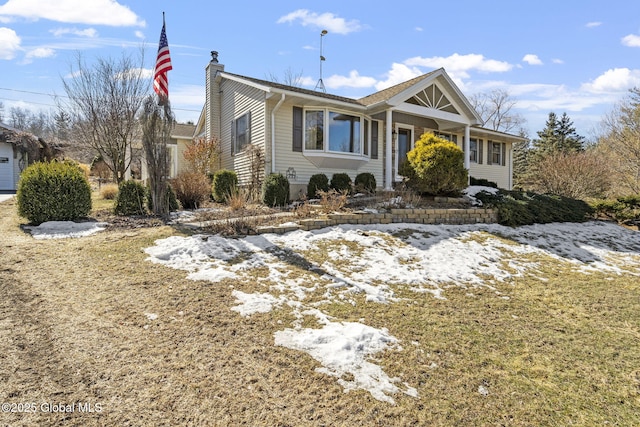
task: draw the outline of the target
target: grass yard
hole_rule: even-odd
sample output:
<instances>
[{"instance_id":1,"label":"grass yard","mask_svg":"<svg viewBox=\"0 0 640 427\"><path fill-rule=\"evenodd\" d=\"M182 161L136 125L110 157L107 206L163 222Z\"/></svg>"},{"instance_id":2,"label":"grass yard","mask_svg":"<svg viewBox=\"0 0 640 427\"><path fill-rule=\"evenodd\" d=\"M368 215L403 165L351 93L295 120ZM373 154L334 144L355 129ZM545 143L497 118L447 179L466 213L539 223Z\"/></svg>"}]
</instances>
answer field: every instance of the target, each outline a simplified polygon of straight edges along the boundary
<instances>
[{"instance_id":1,"label":"grass yard","mask_svg":"<svg viewBox=\"0 0 640 427\"><path fill-rule=\"evenodd\" d=\"M362 232L343 230L342 239L322 239L323 233L303 234L299 242L282 238L245 240L209 239L211 251L226 244L238 250L204 269L187 271L147 260L146 249L173 235L186 245L193 238L172 227L114 228L79 239L36 240L21 230L14 200L0 203L0 402L27 413L0 412L0 426L120 426L124 425L265 426L531 426L604 425L631 426L640 424L640 233L626 230L637 245L586 263L538 240L536 251L522 251L507 228L503 234L487 232L458 235L455 247L473 247L477 255L500 249L503 255L468 260L479 268L459 273L466 281L397 282L391 271L380 270L376 279L362 279L376 262L360 263L373 253L387 254L396 274L419 275L420 252L438 250L445 261L448 236L433 235L435 228L384 232L369 228ZM326 319L333 325L359 323L387 332L398 341L368 358L400 389L383 400L361 387L345 392L344 384L352 384L357 373L326 374L320 362L305 352L274 343L280 333L323 328ZM240 295L273 295L272 309L242 314L238 307ZM187 275L204 278L223 271L230 274L221 280L190 280ZM598 249L621 242L594 242ZM438 271L446 278L450 268L441 264ZM65 405L74 412L50 412ZM256 244L271 245L258 255Z\"/></svg>"}]
</instances>

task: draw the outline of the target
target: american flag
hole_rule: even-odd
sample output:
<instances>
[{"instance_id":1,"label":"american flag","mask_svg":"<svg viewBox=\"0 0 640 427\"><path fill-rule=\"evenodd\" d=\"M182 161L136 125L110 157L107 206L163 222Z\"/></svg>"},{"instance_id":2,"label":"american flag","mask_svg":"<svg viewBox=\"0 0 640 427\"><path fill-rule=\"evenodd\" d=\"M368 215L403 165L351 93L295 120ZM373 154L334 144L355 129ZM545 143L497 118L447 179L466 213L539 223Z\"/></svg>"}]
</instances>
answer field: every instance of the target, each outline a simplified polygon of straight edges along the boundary
<instances>
[{"instance_id":1,"label":"american flag","mask_svg":"<svg viewBox=\"0 0 640 427\"><path fill-rule=\"evenodd\" d=\"M154 74L154 82L153 84L154 90L158 95L161 104L165 102L169 95L168 90L168 84L167 71L172 70L172 66L168 43L165 30L164 17L163 19L163 25L161 33L157 57Z\"/></svg>"}]
</instances>

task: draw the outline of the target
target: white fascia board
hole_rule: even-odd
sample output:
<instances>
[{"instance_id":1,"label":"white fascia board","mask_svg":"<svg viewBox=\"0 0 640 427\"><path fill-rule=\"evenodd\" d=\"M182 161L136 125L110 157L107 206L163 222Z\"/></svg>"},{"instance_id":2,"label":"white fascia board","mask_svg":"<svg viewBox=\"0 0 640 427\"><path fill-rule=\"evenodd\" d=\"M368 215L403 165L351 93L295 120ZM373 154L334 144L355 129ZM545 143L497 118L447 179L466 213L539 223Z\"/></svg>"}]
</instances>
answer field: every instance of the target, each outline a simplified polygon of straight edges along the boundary
<instances>
[{"instance_id":1,"label":"white fascia board","mask_svg":"<svg viewBox=\"0 0 640 427\"><path fill-rule=\"evenodd\" d=\"M393 110L399 112L403 112L423 117L431 118L437 120L444 120L465 125L472 125L471 121L466 117L461 115L455 114L440 110L407 103L402 103Z\"/></svg>"},{"instance_id":2,"label":"white fascia board","mask_svg":"<svg viewBox=\"0 0 640 427\"><path fill-rule=\"evenodd\" d=\"M338 106L344 108L353 109L361 111L365 111L367 107L363 105L336 100L320 96L316 96L304 93L274 88L270 88L272 92L280 94L284 94L288 97L301 98L314 101L320 104L325 105L333 105Z\"/></svg>"}]
</instances>

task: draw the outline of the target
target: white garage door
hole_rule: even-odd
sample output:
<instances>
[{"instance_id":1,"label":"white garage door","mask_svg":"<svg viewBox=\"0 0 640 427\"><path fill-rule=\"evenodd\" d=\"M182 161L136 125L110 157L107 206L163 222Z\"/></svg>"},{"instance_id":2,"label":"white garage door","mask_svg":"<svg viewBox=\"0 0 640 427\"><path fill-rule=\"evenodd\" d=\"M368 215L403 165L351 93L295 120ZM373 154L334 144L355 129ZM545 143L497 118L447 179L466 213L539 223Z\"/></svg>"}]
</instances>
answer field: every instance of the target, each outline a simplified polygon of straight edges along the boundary
<instances>
[{"instance_id":1,"label":"white garage door","mask_svg":"<svg viewBox=\"0 0 640 427\"><path fill-rule=\"evenodd\" d=\"M14 163L13 152L13 148L11 144L5 143L0 143L0 190L15 190L13 161Z\"/></svg>"}]
</instances>

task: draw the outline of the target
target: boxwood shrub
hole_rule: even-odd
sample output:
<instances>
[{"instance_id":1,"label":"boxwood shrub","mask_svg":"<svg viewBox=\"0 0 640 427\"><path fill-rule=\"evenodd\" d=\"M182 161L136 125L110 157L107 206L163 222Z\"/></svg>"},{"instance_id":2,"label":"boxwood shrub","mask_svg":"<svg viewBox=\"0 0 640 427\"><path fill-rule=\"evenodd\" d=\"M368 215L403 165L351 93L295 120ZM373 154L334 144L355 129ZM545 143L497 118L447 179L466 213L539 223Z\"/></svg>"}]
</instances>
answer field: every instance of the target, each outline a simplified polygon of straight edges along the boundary
<instances>
[{"instance_id":1,"label":"boxwood shrub","mask_svg":"<svg viewBox=\"0 0 640 427\"><path fill-rule=\"evenodd\" d=\"M38 225L47 221L56 221L75 220L85 217L90 213L92 205L91 198L91 189L84 173L76 164L69 162L38 162L25 169L21 175L17 192L18 211L20 215L26 218L33 224Z\"/></svg>"},{"instance_id":2,"label":"boxwood shrub","mask_svg":"<svg viewBox=\"0 0 640 427\"><path fill-rule=\"evenodd\" d=\"M262 198L263 203L268 206L283 206L287 204L289 200L290 185L288 179L283 175L279 173L270 174L266 179L263 185Z\"/></svg>"},{"instance_id":3,"label":"boxwood shrub","mask_svg":"<svg viewBox=\"0 0 640 427\"><path fill-rule=\"evenodd\" d=\"M147 189L142 183L134 180L128 180L122 182L119 186L118 194L115 201L114 212L117 215L127 216L136 215L142 215L146 214L146 207Z\"/></svg>"},{"instance_id":4,"label":"boxwood shrub","mask_svg":"<svg viewBox=\"0 0 640 427\"><path fill-rule=\"evenodd\" d=\"M234 195L238 190L238 180L236 172L231 170L220 170L215 172L213 178L212 191L213 197L216 202L223 203L227 202L230 196Z\"/></svg>"},{"instance_id":5,"label":"boxwood shrub","mask_svg":"<svg viewBox=\"0 0 640 427\"><path fill-rule=\"evenodd\" d=\"M366 172L362 172L364 173L360 173L356 176L354 184L355 184L356 191L361 192L372 194L375 193L377 185L375 177L372 173Z\"/></svg>"},{"instance_id":6,"label":"boxwood shrub","mask_svg":"<svg viewBox=\"0 0 640 427\"><path fill-rule=\"evenodd\" d=\"M348 174L344 173L336 173L332 176L330 184L330 188L335 190L339 192L347 191L349 194L352 190L352 181Z\"/></svg>"},{"instance_id":7,"label":"boxwood shrub","mask_svg":"<svg viewBox=\"0 0 640 427\"><path fill-rule=\"evenodd\" d=\"M329 190L329 181L327 176L322 173L312 175L309 181L307 188L307 198L314 198L318 197L317 191L325 191L325 192Z\"/></svg>"}]
</instances>

